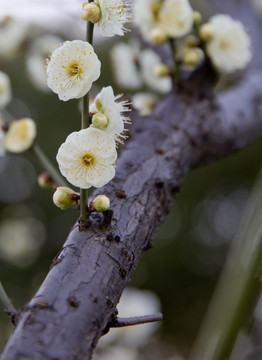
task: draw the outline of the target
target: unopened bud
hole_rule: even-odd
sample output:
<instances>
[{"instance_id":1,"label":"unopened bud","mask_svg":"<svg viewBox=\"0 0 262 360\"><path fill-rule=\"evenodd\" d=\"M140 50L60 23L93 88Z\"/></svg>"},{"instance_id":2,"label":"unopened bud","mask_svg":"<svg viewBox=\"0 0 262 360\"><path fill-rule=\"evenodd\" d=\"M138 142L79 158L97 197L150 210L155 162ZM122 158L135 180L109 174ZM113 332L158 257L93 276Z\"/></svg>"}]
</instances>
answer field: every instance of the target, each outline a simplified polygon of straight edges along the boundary
<instances>
[{"instance_id":1,"label":"unopened bud","mask_svg":"<svg viewBox=\"0 0 262 360\"><path fill-rule=\"evenodd\" d=\"M202 20L202 16L200 12L196 11L194 11L193 14L193 21L194 25L198 25L200 24Z\"/></svg>"},{"instance_id":2,"label":"unopened bud","mask_svg":"<svg viewBox=\"0 0 262 360\"><path fill-rule=\"evenodd\" d=\"M210 23L206 23L202 25L201 26L199 29L199 34L201 39L206 42L211 41L214 37L215 33L214 26Z\"/></svg>"},{"instance_id":3,"label":"unopened bud","mask_svg":"<svg viewBox=\"0 0 262 360\"><path fill-rule=\"evenodd\" d=\"M98 195L92 202L92 206L95 210L99 212L103 212L109 209L110 205L110 200L107 196L103 195Z\"/></svg>"},{"instance_id":4,"label":"unopened bud","mask_svg":"<svg viewBox=\"0 0 262 360\"><path fill-rule=\"evenodd\" d=\"M183 62L184 64L192 66L196 66L203 60L204 54L202 50L198 48L195 48L189 51L184 55Z\"/></svg>"},{"instance_id":5,"label":"unopened bud","mask_svg":"<svg viewBox=\"0 0 262 360\"><path fill-rule=\"evenodd\" d=\"M93 2L90 3L86 2L85 2L82 7L82 16L83 20L89 21L92 23L96 23L100 20L101 16L101 10L99 6Z\"/></svg>"},{"instance_id":6,"label":"unopened bud","mask_svg":"<svg viewBox=\"0 0 262 360\"><path fill-rule=\"evenodd\" d=\"M40 174L37 179L38 185L43 188L51 188L53 184L53 182L52 178L49 173L45 172L44 172Z\"/></svg>"},{"instance_id":7,"label":"unopened bud","mask_svg":"<svg viewBox=\"0 0 262 360\"><path fill-rule=\"evenodd\" d=\"M157 77L163 77L168 75L169 74L169 70L167 66L166 65L161 63L162 64L159 64L155 66L154 66L153 70L153 74Z\"/></svg>"},{"instance_id":8,"label":"unopened bud","mask_svg":"<svg viewBox=\"0 0 262 360\"><path fill-rule=\"evenodd\" d=\"M195 47L199 46L200 42L199 38L194 35L188 35L185 39L185 45L188 47Z\"/></svg>"},{"instance_id":9,"label":"unopened bud","mask_svg":"<svg viewBox=\"0 0 262 360\"><path fill-rule=\"evenodd\" d=\"M53 195L53 201L56 206L63 210L65 210L74 205L77 199L79 199L79 194L75 192L71 189L67 187L57 187L57 188Z\"/></svg>"},{"instance_id":10,"label":"unopened bud","mask_svg":"<svg viewBox=\"0 0 262 360\"><path fill-rule=\"evenodd\" d=\"M92 123L93 127L97 128L101 130L105 128L108 124L108 119L104 114L100 113L97 113L93 115L92 119Z\"/></svg>"},{"instance_id":11,"label":"unopened bud","mask_svg":"<svg viewBox=\"0 0 262 360\"><path fill-rule=\"evenodd\" d=\"M161 44L167 41L168 38L165 31L163 29L156 27L157 28L153 28L150 33L150 37L153 44Z\"/></svg>"}]
</instances>

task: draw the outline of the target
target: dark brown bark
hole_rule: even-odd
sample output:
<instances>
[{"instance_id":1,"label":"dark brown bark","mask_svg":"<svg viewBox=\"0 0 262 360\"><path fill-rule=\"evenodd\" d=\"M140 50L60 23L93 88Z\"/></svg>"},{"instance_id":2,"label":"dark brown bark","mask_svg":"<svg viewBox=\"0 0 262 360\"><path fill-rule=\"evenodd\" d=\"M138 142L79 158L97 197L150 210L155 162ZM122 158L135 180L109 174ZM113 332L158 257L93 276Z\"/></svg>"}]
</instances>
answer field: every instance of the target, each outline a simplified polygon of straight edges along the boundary
<instances>
[{"instance_id":1,"label":"dark brown bark","mask_svg":"<svg viewBox=\"0 0 262 360\"><path fill-rule=\"evenodd\" d=\"M132 117L133 124L130 138L125 146L117 164L117 176L111 183L95 193L103 193L110 197L112 210L102 215L93 215L87 227L74 225L63 248L55 260L44 282L34 298L16 317L17 325L2 355L0 360L55 360L90 359L95 346L114 311L123 290L130 280L132 274L145 250L149 249L154 235L169 211L176 194L183 183L185 176L191 169L204 163L213 161L235 150L241 149L262 135L262 65L254 65L235 87L216 97L212 96L214 73L206 66L193 77L162 100L151 117L141 118L134 113ZM237 0L238 8L245 6L246 2Z\"/></svg>"}]
</instances>

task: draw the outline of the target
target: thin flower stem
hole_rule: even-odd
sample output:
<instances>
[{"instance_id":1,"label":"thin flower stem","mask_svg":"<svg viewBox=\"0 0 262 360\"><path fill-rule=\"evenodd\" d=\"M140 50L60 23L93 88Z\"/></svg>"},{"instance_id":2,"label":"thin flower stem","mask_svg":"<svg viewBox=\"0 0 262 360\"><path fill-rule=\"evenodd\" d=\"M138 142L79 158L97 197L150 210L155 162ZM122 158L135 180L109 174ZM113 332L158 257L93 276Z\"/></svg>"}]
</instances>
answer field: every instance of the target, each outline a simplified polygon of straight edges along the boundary
<instances>
[{"instance_id":1,"label":"thin flower stem","mask_svg":"<svg viewBox=\"0 0 262 360\"><path fill-rule=\"evenodd\" d=\"M81 129L85 129L90 125L89 106L89 91L82 99L82 108L81 125ZM86 189L80 189L80 217L82 221L86 221L88 217L87 200L88 193ZM86 39L92 46L93 38L93 34L94 24L90 22L87 22L86 35Z\"/></svg>"},{"instance_id":2,"label":"thin flower stem","mask_svg":"<svg viewBox=\"0 0 262 360\"><path fill-rule=\"evenodd\" d=\"M176 56L176 44L174 39L170 39L169 41L171 49L173 61L173 72L174 70L173 76L173 80L180 84L181 81L181 75L179 66L175 56Z\"/></svg>"},{"instance_id":3,"label":"thin flower stem","mask_svg":"<svg viewBox=\"0 0 262 360\"><path fill-rule=\"evenodd\" d=\"M9 312L15 312L16 310L13 305L6 292L1 282L0 283L0 301L3 305L4 309L8 311Z\"/></svg>"},{"instance_id":4,"label":"thin flower stem","mask_svg":"<svg viewBox=\"0 0 262 360\"><path fill-rule=\"evenodd\" d=\"M62 186L68 186L64 180L60 175L56 169L47 157L38 144L35 143L31 148L31 150L33 153L38 159L42 165L44 169L48 172L52 179L57 185Z\"/></svg>"}]
</instances>

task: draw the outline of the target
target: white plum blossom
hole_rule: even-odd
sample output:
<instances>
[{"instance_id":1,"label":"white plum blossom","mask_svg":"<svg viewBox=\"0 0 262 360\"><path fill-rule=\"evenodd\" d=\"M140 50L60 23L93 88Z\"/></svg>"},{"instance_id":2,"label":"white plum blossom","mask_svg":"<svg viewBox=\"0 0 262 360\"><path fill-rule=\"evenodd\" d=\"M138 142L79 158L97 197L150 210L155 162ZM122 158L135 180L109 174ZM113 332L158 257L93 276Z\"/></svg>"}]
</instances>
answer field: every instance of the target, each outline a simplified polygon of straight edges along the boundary
<instances>
[{"instance_id":1,"label":"white plum blossom","mask_svg":"<svg viewBox=\"0 0 262 360\"><path fill-rule=\"evenodd\" d=\"M138 92L132 96L132 102L133 106L138 112L140 116L147 116L151 114L155 105L157 101L157 96L154 94L146 92Z\"/></svg>"},{"instance_id":2,"label":"white plum blossom","mask_svg":"<svg viewBox=\"0 0 262 360\"><path fill-rule=\"evenodd\" d=\"M151 33L154 29L159 27L158 14L161 5L161 1L159 0L134 0L134 23L136 24L140 31L143 37L148 40L151 41Z\"/></svg>"},{"instance_id":3,"label":"white plum blossom","mask_svg":"<svg viewBox=\"0 0 262 360\"><path fill-rule=\"evenodd\" d=\"M166 33L169 37L174 38L178 38L183 36L190 32L193 26L193 10L189 4L188 0L165 0L161 6L158 14L160 26Z\"/></svg>"},{"instance_id":4,"label":"white plum blossom","mask_svg":"<svg viewBox=\"0 0 262 360\"><path fill-rule=\"evenodd\" d=\"M114 46L110 52L110 56L112 61L112 65L116 81L121 87L134 90L140 88L142 85L142 81L137 64L137 60L139 55L139 47L135 42L129 43L120 42Z\"/></svg>"},{"instance_id":5,"label":"white plum blossom","mask_svg":"<svg viewBox=\"0 0 262 360\"><path fill-rule=\"evenodd\" d=\"M58 94L60 100L66 101L70 99L77 99L85 96L90 89L94 81L97 80L100 75L100 70L101 64L91 45L87 42L77 40L72 41L67 41L53 52L47 67L47 83L51 90Z\"/></svg>"},{"instance_id":6,"label":"white plum blossom","mask_svg":"<svg viewBox=\"0 0 262 360\"><path fill-rule=\"evenodd\" d=\"M212 17L209 22L212 24L214 31L214 37L207 44L207 52L214 66L220 71L226 73L230 73L243 68L248 64L252 56L251 47L251 41L242 23L239 21L232 19L229 15L219 14Z\"/></svg>"},{"instance_id":7,"label":"white plum blossom","mask_svg":"<svg viewBox=\"0 0 262 360\"><path fill-rule=\"evenodd\" d=\"M115 96L112 87L108 86L103 88L100 93L96 96L90 108L90 112L93 114L101 114L105 116L106 122L105 126L103 126L101 130L110 135L118 142L122 142L121 138L126 138L122 133L124 132L124 124L130 122L128 117L124 116L123 113L131 110L127 107L128 103L125 101L120 102L116 101L121 97L119 96ZM91 124L91 128L95 126L95 124Z\"/></svg>"},{"instance_id":8,"label":"white plum blossom","mask_svg":"<svg viewBox=\"0 0 262 360\"><path fill-rule=\"evenodd\" d=\"M45 92L50 91L47 85L46 60L46 59L50 54L57 46L57 44L61 43L62 39L56 36L48 34L50 35L43 35L36 38L32 42L27 53L26 60L26 68L30 79L33 85L38 89Z\"/></svg>"},{"instance_id":9,"label":"white plum blossom","mask_svg":"<svg viewBox=\"0 0 262 360\"><path fill-rule=\"evenodd\" d=\"M89 188L92 186L99 188L109 182L115 176L115 161L117 157L117 153L115 147L115 142L113 137L98 129L93 128L89 128L74 132L69 135L64 143L60 147L56 158L61 172L72 185L85 189Z\"/></svg>"},{"instance_id":10,"label":"white plum blossom","mask_svg":"<svg viewBox=\"0 0 262 360\"><path fill-rule=\"evenodd\" d=\"M9 16L5 16L0 23L0 57L5 59L9 59L15 57L21 49L22 45L29 33L29 24L25 21L21 21L16 18ZM1 13L2 15L2 10Z\"/></svg>"},{"instance_id":11,"label":"white plum blossom","mask_svg":"<svg viewBox=\"0 0 262 360\"><path fill-rule=\"evenodd\" d=\"M0 72L0 108L4 108L10 101L12 97L11 85L9 77L7 74L1 71Z\"/></svg>"},{"instance_id":12,"label":"white plum blossom","mask_svg":"<svg viewBox=\"0 0 262 360\"><path fill-rule=\"evenodd\" d=\"M158 65L162 63L161 59L160 58L154 51L150 49L145 49L147 50L142 51L140 55L139 62L141 66L141 70L143 78L146 83L151 89L164 94L169 92L171 90L172 86L172 82L170 77L168 76L164 76L162 77L156 76L154 70Z\"/></svg>"},{"instance_id":13,"label":"white plum blossom","mask_svg":"<svg viewBox=\"0 0 262 360\"><path fill-rule=\"evenodd\" d=\"M115 35L119 35L122 36L128 30L124 26L125 23L130 22L131 18L130 17L130 10L131 4L129 0L95 0L94 3L98 5L101 11L101 16L97 23L100 31L104 37L111 37Z\"/></svg>"},{"instance_id":14,"label":"white plum blossom","mask_svg":"<svg viewBox=\"0 0 262 360\"><path fill-rule=\"evenodd\" d=\"M9 218L5 219L0 222L0 257L3 261L22 268L32 265L38 257L46 235L44 225L37 219L29 215L25 216L21 216L21 218ZM25 207L19 207L20 215L30 211Z\"/></svg>"},{"instance_id":15,"label":"white plum blossom","mask_svg":"<svg viewBox=\"0 0 262 360\"><path fill-rule=\"evenodd\" d=\"M32 119L28 118L22 118L24 119L17 120L12 122L9 127L4 138L4 142L6 150L10 152L17 153L23 152L27 150L32 146L36 136L36 127L35 123Z\"/></svg>"}]
</instances>

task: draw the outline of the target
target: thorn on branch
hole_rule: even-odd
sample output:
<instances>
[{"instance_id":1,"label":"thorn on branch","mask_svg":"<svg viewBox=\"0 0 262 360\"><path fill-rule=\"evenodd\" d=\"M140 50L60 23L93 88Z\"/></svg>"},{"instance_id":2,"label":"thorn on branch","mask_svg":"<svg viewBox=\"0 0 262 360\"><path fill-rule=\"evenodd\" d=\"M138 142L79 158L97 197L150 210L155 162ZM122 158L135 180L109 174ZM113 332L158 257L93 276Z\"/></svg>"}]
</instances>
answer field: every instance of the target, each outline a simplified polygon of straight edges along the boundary
<instances>
[{"instance_id":1,"label":"thorn on branch","mask_svg":"<svg viewBox=\"0 0 262 360\"><path fill-rule=\"evenodd\" d=\"M123 318L117 317L117 312L111 315L111 318L102 333L102 335L105 335L110 329L111 328L119 328L121 327L134 326L149 323L160 321L162 321L163 317L162 313L160 313L149 315L140 316L127 318Z\"/></svg>"}]
</instances>

